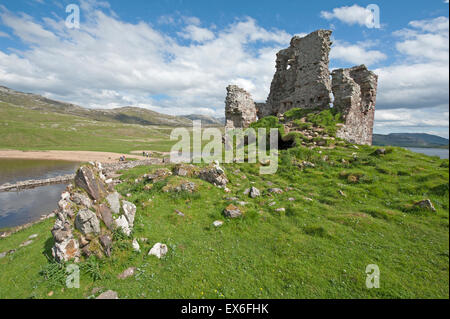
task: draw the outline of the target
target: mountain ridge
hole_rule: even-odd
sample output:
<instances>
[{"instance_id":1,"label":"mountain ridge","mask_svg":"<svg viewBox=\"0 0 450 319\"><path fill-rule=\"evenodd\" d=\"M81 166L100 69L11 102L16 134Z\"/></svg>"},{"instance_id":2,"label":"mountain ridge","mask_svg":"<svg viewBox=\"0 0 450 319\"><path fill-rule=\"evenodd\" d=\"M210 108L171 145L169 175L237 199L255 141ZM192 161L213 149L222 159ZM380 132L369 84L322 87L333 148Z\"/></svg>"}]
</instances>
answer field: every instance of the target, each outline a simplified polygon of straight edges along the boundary
<instances>
[{"instance_id":1,"label":"mountain ridge","mask_svg":"<svg viewBox=\"0 0 450 319\"><path fill-rule=\"evenodd\" d=\"M392 146L407 147L430 148L448 148L449 140L442 137L430 134L424 133L391 133L386 135L378 134L373 134L373 145L385 146L389 145Z\"/></svg>"}]
</instances>

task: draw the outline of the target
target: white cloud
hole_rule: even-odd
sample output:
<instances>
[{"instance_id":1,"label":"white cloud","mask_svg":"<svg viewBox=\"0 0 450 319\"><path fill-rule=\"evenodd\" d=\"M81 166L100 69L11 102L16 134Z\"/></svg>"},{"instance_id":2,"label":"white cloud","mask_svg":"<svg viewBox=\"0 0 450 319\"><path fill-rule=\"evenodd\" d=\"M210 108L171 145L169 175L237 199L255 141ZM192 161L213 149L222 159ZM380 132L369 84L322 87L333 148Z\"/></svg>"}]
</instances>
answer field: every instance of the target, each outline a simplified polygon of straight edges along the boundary
<instances>
[{"instance_id":1,"label":"white cloud","mask_svg":"<svg viewBox=\"0 0 450 319\"><path fill-rule=\"evenodd\" d=\"M180 114L194 112L204 112L208 109L216 115L223 116L225 89L231 82L245 83L256 100L266 100L274 70L275 52L289 44L291 36L283 31L265 29L257 25L256 21L250 18L234 22L222 30L203 28L193 24L200 23L191 17L187 21L193 23L182 29L184 37L191 41L182 45L176 37L169 36L143 22L133 24L124 22L115 17L92 7L79 30L65 28L63 19L45 17L41 22L24 15L16 15L4 10L0 10L1 21L10 28L15 35L31 47L26 50L10 54L0 51L0 83L19 90L41 93L49 97L89 107L114 107L128 105L145 107L171 114ZM90 1L84 6L93 6L94 2Z\"/></svg>"},{"instance_id":2,"label":"white cloud","mask_svg":"<svg viewBox=\"0 0 450 319\"><path fill-rule=\"evenodd\" d=\"M333 42L334 44L331 50L330 55L330 59L336 59L347 62L353 64L360 64L371 65L386 59L387 57L385 54L377 50L373 50L367 49L372 45L364 44L365 43L351 44L335 40Z\"/></svg>"},{"instance_id":3,"label":"white cloud","mask_svg":"<svg viewBox=\"0 0 450 319\"><path fill-rule=\"evenodd\" d=\"M337 19L344 23L351 25L357 24L361 26L365 26L367 22L369 22L372 20L373 16L372 12L368 9L355 4L356 5L350 6L345 6L337 8L334 8L331 12L327 11L321 11L320 16L328 20Z\"/></svg>"},{"instance_id":4,"label":"white cloud","mask_svg":"<svg viewBox=\"0 0 450 319\"><path fill-rule=\"evenodd\" d=\"M378 104L379 108L430 108L440 105L448 105L449 97L449 44L448 17L441 17L429 20L413 21L409 24L415 29L404 29L393 34L401 39L396 45L397 50L402 54L400 63L378 69L374 71L379 74L379 87Z\"/></svg>"},{"instance_id":5,"label":"white cloud","mask_svg":"<svg viewBox=\"0 0 450 319\"><path fill-rule=\"evenodd\" d=\"M0 37L3 37L10 38L9 34L8 34L4 32L0 31Z\"/></svg>"},{"instance_id":6,"label":"white cloud","mask_svg":"<svg viewBox=\"0 0 450 319\"><path fill-rule=\"evenodd\" d=\"M417 109L413 110L404 108L393 109L389 110L377 110L375 114L375 119L374 132L376 133L385 134L393 132L418 132L439 135L447 138L449 137L448 130L449 120L448 105L443 105L428 109Z\"/></svg>"},{"instance_id":7,"label":"white cloud","mask_svg":"<svg viewBox=\"0 0 450 319\"><path fill-rule=\"evenodd\" d=\"M189 25L182 31L184 32L179 32L178 35L186 39L187 39L198 42L203 42L214 39L215 37L214 33L208 29L199 27L195 25Z\"/></svg>"}]
</instances>

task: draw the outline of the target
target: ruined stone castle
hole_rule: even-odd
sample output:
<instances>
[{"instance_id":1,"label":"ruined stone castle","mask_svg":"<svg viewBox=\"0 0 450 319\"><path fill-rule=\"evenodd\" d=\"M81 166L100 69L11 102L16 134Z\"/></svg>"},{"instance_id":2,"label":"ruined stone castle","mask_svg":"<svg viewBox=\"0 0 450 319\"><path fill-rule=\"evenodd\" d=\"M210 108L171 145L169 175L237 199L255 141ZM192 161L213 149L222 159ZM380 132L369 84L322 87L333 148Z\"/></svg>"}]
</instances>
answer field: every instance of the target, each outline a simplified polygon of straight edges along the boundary
<instances>
[{"instance_id":1,"label":"ruined stone castle","mask_svg":"<svg viewBox=\"0 0 450 319\"><path fill-rule=\"evenodd\" d=\"M226 127L230 128L247 127L258 118L262 118L271 115L278 116L293 108L323 110L331 107L331 103L342 115L344 122L343 127L338 131L337 136L353 143L372 145L372 137L378 78L376 74L368 70L365 65L357 66L347 69L336 69L330 75L329 64L329 54L332 43L330 39L332 31L328 30L318 30L304 37L293 36L289 47L278 52L276 59L276 71L272 81L269 95L265 103L254 103L249 93L236 86L229 86L225 103Z\"/></svg>"}]
</instances>

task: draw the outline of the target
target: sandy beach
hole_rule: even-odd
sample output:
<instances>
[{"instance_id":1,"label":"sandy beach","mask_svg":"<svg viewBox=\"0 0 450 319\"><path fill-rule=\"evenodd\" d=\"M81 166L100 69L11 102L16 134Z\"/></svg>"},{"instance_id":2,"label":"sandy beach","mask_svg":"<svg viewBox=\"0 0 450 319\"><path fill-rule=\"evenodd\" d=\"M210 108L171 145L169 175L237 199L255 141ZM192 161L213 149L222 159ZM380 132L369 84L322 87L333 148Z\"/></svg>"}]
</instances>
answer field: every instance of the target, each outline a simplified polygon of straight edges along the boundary
<instances>
[{"instance_id":1,"label":"sandy beach","mask_svg":"<svg viewBox=\"0 0 450 319\"><path fill-rule=\"evenodd\" d=\"M0 150L0 159L4 158L15 159L30 159L51 160L55 160L72 161L81 162L96 161L104 163L114 163L119 161L120 156L124 155L128 158L140 159L146 159L142 156L107 152L78 151L29 151L7 150Z\"/></svg>"}]
</instances>

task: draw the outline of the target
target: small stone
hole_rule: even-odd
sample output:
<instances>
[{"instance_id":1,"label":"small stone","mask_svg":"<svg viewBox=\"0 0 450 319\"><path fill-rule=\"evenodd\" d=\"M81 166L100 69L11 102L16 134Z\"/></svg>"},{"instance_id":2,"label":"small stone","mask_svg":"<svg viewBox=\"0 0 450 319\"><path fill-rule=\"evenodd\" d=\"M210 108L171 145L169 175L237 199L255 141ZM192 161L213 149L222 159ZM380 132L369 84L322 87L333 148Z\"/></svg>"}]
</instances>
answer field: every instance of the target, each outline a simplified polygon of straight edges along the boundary
<instances>
[{"instance_id":1,"label":"small stone","mask_svg":"<svg viewBox=\"0 0 450 319\"><path fill-rule=\"evenodd\" d=\"M278 208L274 211L279 212L285 212L285 208Z\"/></svg>"},{"instance_id":2,"label":"small stone","mask_svg":"<svg viewBox=\"0 0 450 319\"><path fill-rule=\"evenodd\" d=\"M24 247L29 245L34 242L32 240L28 240L26 241L19 245L21 246L18 247Z\"/></svg>"},{"instance_id":3,"label":"small stone","mask_svg":"<svg viewBox=\"0 0 450 319\"><path fill-rule=\"evenodd\" d=\"M341 196L346 197L348 196L341 190L340 190L338 191Z\"/></svg>"},{"instance_id":4,"label":"small stone","mask_svg":"<svg viewBox=\"0 0 450 319\"><path fill-rule=\"evenodd\" d=\"M275 203L277 202L271 202L271 204L270 202L268 206L271 207L277 204Z\"/></svg>"},{"instance_id":5,"label":"small stone","mask_svg":"<svg viewBox=\"0 0 450 319\"><path fill-rule=\"evenodd\" d=\"M120 279L125 279L129 277L134 275L136 268L137 267L130 267L128 268L120 274L119 274L117 278Z\"/></svg>"},{"instance_id":6,"label":"small stone","mask_svg":"<svg viewBox=\"0 0 450 319\"><path fill-rule=\"evenodd\" d=\"M279 188L271 188L269 189L268 190L269 193L282 194L283 192L284 191Z\"/></svg>"},{"instance_id":7,"label":"small stone","mask_svg":"<svg viewBox=\"0 0 450 319\"><path fill-rule=\"evenodd\" d=\"M133 239L132 243L132 247L135 252L140 252L140 246L137 240L135 239Z\"/></svg>"},{"instance_id":8,"label":"small stone","mask_svg":"<svg viewBox=\"0 0 450 319\"><path fill-rule=\"evenodd\" d=\"M231 218L236 218L241 216L242 214L238 207L237 207L232 204L231 204L227 206L224 211L225 216Z\"/></svg>"},{"instance_id":9,"label":"small stone","mask_svg":"<svg viewBox=\"0 0 450 319\"><path fill-rule=\"evenodd\" d=\"M104 288L96 287L94 287L91 292L91 294L95 295L96 294Z\"/></svg>"},{"instance_id":10,"label":"small stone","mask_svg":"<svg viewBox=\"0 0 450 319\"><path fill-rule=\"evenodd\" d=\"M119 299L118 296L117 292L110 290L107 291L99 295L96 299Z\"/></svg>"},{"instance_id":11,"label":"small stone","mask_svg":"<svg viewBox=\"0 0 450 319\"><path fill-rule=\"evenodd\" d=\"M259 196L260 196L260 191L255 187L251 187L250 192L250 197L255 198Z\"/></svg>"},{"instance_id":12,"label":"small stone","mask_svg":"<svg viewBox=\"0 0 450 319\"><path fill-rule=\"evenodd\" d=\"M132 194L131 193L127 193L126 196L128 198L132 196Z\"/></svg>"},{"instance_id":13,"label":"small stone","mask_svg":"<svg viewBox=\"0 0 450 319\"><path fill-rule=\"evenodd\" d=\"M148 255L153 255L157 257L158 258L160 258L166 255L168 251L168 249L167 245L159 243L156 243L149 252Z\"/></svg>"},{"instance_id":14,"label":"small stone","mask_svg":"<svg viewBox=\"0 0 450 319\"><path fill-rule=\"evenodd\" d=\"M436 212L436 210L434 206L430 200L428 199L427 199L414 203L415 206L423 209L430 210L434 212Z\"/></svg>"},{"instance_id":15,"label":"small stone","mask_svg":"<svg viewBox=\"0 0 450 319\"><path fill-rule=\"evenodd\" d=\"M49 297L53 296L54 292L52 291L51 290L48 294Z\"/></svg>"},{"instance_id":16,"label":"small stone","mask_svg":"<svg viewBox=\"0 0 450 319\"><path fill-rule=\"evenodd\" d=\"M222 226L223 225L223 221L217 220L213 222L213 226L218 227Z\"/></svg>"},{"instance_id":17,"label":"small stone","mask_svg":"<svg viewBox=\"0 0 450 319\"><path fill-rule=\"evenodd\" d=\"M7 254L7 252L4 252L0 253L0 259L4 258Z\"/></svg>"},{"instance_id":18,"label":"small stone","mask_svg":"<svg viewBox=\"0 0 450 319\"><path fill-rule=\"evenodd\" d=\"M295 201L295 198L291 197L287 199L289 200L287 201Z\"/></svg>"},{"instance_id":19,"label":"small stone","mask_svg":"<svg viewBox=\"0 0 450 319\"><path fill-rule=\"evenodd\" d=\"M38 237L38 234L33 234L29 236L28 239L34 239Z\"/></svg>"},{"instance_id":20,"label":"small stone","mask_svg":"<svg viewBox=\"0 0 450 319\"><path fill-rule=\"evenodd\" d=\"M382 148L378 149L375 151L376 156L377 155L385 155L386 153L386 149Z\"/></svg>"},{"instance_id":21,"label":"small stone","mask_svg":"<svg viewBox=\"0 0 450 319\"><path fill-rule=\"evenodd\" d=\"M182 212L178 210L175 210L175 212L178 216L183 217L185 217L185 214Z\"/></svg>"}]
</instances>

